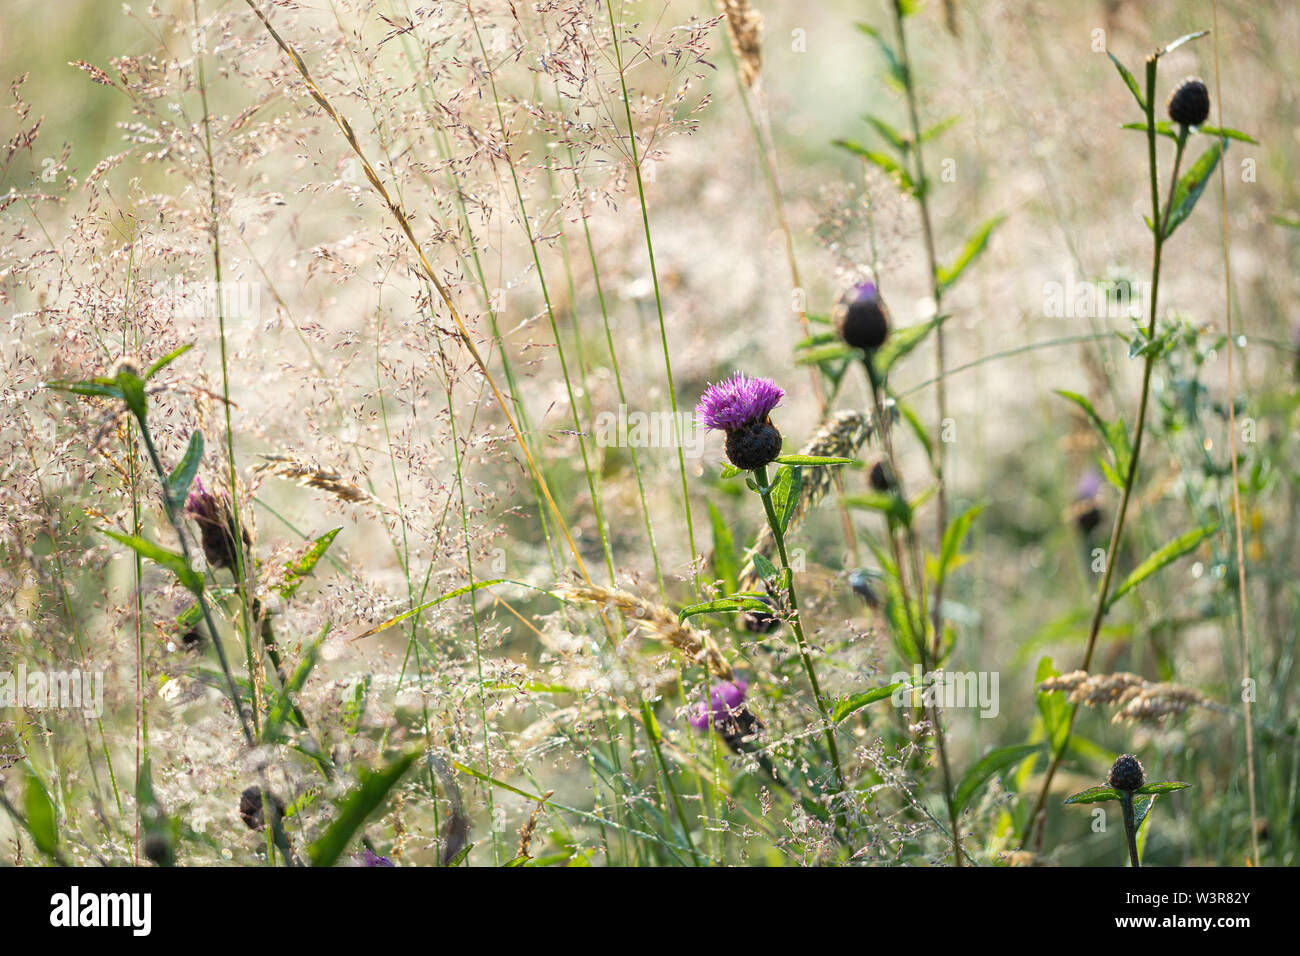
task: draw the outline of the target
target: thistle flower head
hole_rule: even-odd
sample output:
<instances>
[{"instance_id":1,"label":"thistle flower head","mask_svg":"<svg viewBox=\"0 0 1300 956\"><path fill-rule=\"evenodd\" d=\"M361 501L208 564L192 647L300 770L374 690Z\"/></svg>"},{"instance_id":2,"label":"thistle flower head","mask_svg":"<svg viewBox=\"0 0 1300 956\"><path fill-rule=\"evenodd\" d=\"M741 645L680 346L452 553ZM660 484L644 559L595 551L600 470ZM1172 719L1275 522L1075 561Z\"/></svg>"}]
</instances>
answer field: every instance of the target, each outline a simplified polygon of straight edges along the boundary
<instances>
[{"instance_id":1,"label":"thistle flower head","mask_svg":"<svg viewBox=\"0 0 1300 956\"><path fill-rule=\"evenodd\" d=\"M870 352L880 347L887 337L889 329L888 312L879 294L878 286L868 279L852 287L840 298L833 315L835 326L842 339L850 346Z\"/></svg>"},{"instance_id":2,"label":"thistle flower head","mask_svg":"<svg viewBox=\"0 0 1300 956\"><path fill-rule=\"evenodd\" d=\"M198 523L202 548L207 562L212 568L227 567L234 568L238 566L238 555L236 547L236 523L230 507L228 497L215 495L205 487L201 479L196 477L193 488L186 499L185 513ZM241 536L246 548L251 544L247 528L241 528Z\"/></svg>"},{"instance_id":3,"label":"thistle flower head","mask_svg":"<svg viewBox=\"0 0 1300 956\"><path fill-rule=\"evenodd\" d=\"M718 681L711 685L710 704L707 708L703 702L698 703L691 708L688 718L692 726L699 730L705 730L711 723L715 728L722 729L731 723L735 715L743 709L747 687L747 682L741 678L731 681Z\"/></svg>"},{"instance_id":4,"label":"thistle flower head","mask_svg":"<svg viewBox=\"0 0 1300 956\"><path fill-rule=\"evenodd\" d=\"M784 391L769 379L752 377L737 371L732 378L712 384L707 388L696 408L697 421L710 430L736 431L749 425L764 422L784 397Z\"/></svg>"},{"instance_id":5,"label":"thistle flower head","mask_svg":"<svg viewBox=\"0 0 1300 956\"><path fill-rule=\"evenodd\" d=\"M368 847L364 847L361 862L364 867L395 867L394 863L390 858L378 855Z\"/></svg>"}]
</instances>

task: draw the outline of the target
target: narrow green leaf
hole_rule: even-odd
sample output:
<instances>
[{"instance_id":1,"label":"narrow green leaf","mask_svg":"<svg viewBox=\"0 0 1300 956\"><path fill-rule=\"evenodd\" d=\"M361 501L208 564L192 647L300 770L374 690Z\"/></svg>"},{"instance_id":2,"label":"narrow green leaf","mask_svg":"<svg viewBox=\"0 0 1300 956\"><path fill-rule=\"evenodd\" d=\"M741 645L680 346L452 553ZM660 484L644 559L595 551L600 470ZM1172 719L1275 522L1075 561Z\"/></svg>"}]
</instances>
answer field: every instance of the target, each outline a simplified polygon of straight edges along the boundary
<instances>
[{"instance_id":1,"label":"narrow green leaf","mask_svg":"<svg viewBox=\"0 0 1300 956\"><path fill-rule=\"evenodd\" d=\"M319 561L324 555L342 528L337 528L326 532L312 541L303 554L296 560L285 565L285 581L276 588L279 594L287 600L293 596L305 578L310 575Z\"/></svg>"},{"instance_id":2,"label":"narrow green leaf","mask_svg":"<svg viewBox=\"0 0 1300 956\"><path fill-rule=\"evenodd\" d=\"M1137 797L1134 801L1134 822L1137 833L1136 842L1139 863L1142 860L1149 831L1150 812L1158 799L1158 795L1152 794Z\"/></svg>"},{"instance_id":3,"label":"narrow green leaf","mask_svg":"<svg viewBox=\"0 0 1300 956\"><path fill-rule=\"evenodd\" d=\"M783 465L777 474L772 493L772 502L783 534L787 531L797 507L802 488L802 470L798 465Z\"/></svg>"},{"instance_id":4,"label":"narrow green leaf","mask_svg":"<svg viewBox=\"0 0 1300 956\"><path fill-rule=\"evenodd\" d=\"M872 703L891 697L896 690L903 686L903 682L895 682L890 684L864 692L851 695L839 701L834 705L831 715L833 721L837 723L842 721L856 711Z\"/></svg>"},{"instance_id":5,"label":"narrow green leaf","mask_svg":"<svg viewBox=\"0 0 1300 956\"><path fill-rule=\"evenodd\" d=\"M182 355L189 351L194 345L194 343L189 343L165 355L150 365L147 369L144 375L144 380L147 381L164 368L173 362Z\"/></svg>"},{"instance_id":6,"label":"narrow green leaf","mask_svg":"<svg viewBox=\"0 0 1300 956\"><path fill-rule=\"evenodd\" d=\"M1108 609L1127 593L1135 588L1143 581L1174 561L1193 550L1206 538L1218 530L1218 522L1192 530L1182 535L1167 544L1149 556L1136 568L1128 576L1109 598L1106 605Z\"/></svg>"},{"instance_id":7,"label":"narrow green leaf","mask_svg":"<svg viewBox=\"0 0 1300 956\"><path fill-rule=\"evenodd\" d=\"M957 280L966 269L986 248L995 229L1005 219L1005 215L998 215L988 220L969 238L954 262L950 266L938 268L938 279L941 290L948 288Z\"/></svg>"},{"instance_id":8,"label":"narrow green leaf","mask_svg":"<svg viewBox=\"0 0 1300 956\"><path fill-rule=\"evenodd\" d=\"M874 367L878 376L882 379L886 378L893 365L910 353L928 337L930 333L946 322L950 315L942 314L926 322L893 331L874 355Z\"/></svg>"},{"instance_id":9,"label":"narrow green leaf","mask_svg":"<svg viewBox=\"0 0 1300 956\"><path fill-rule=\"evenodd\" d=\"M308 847L308 854L314 866L325 867L333 865L344 852L358 830L375 810L379 807L419 755L419 751L410 751L398 757L376 772L362 768L359 781L342 800L338 815L323 834Z\"/></svg>"},{"instance_id":10,"label":"narrow green leaf","mask_svg":"<svg viewBox=\"0 0 1300 956\"><path fill-rule=\"evenodd\" d=\"M1104 802L1111 800L1118 800L1122 797L1119 791L1109 786L1096 786L1072 795L1063 802L1068 805L1089 804Z\"/></svg>"},{"instance_id":11,"label":"narrow green leaf","mask_svg":"<svg viewBox=\"0 0 1300 956\"><path fill-rule=\"evenodd\" d=\"M1063 745L1069 728L1069 717L1070 707L1063 693L1036 690L1037 704L1051 749L1055 752ZM1059 676L1059 672L1054 666L1051 657L1044 656L1039 661L1035 678L1036 689L1048 679Z\"/></svg>"},{"instance_id":12,"label":"narrow green leaf","mask_svg":"<svg viewBox=\"0 0 1300 956\"><path fill-rule=\"evenodd\" d=\"M757 610L770 611L770 607L766 603L756 598L742 597L728 597L695 604L683 608L679 613L679 623L683 622L694 616L710 613L732 613L747 610Z\"/></svg>"},{"instance_id":13,"label":"narrow green leaf","mask_svg":"<svg viewBox=\"0 0 1300 956\"><path fill-rule=\"evenodd\" d=\"M1195 32L1189 33L1182 36L1173 41L1157 53L1157 57L1166 55L1176 49L1188 42L1197 39L1207 36L1209 32L1208 30L1201 30Z\"/></svg>"},{"instance_id":14,"label":"narrow green leaf","mask_svg":"<svg viewBox=\"0 0 1300 956\"><path fill-rule=\"evenodd\" d=\"M100 528L103 534L131 548L142 556L172 571L177 577L181 584L197 596L202 593L204 587L202 577L189 566L183 555L169 551L152 542L136 536L122 534L106 529Z\"/></svg>"},{"instance_id":15,"label":"narrow green leaf","mask_svg":"<svg viewBox=\"0 0 1300 956\"><path fill-rule=\"evenodd\" d=\"M1025 744L994 749L984 756L964 774L953 797L954 813L960 813L981 785L993 775L1014 766L1041 749L1041 744Z\"/></svg>"},{"instance_id":16,"label":"narrow green leaf","mask_svg":"<svg viewBox=\"0 0 1300 956\"><path fill-rule=\"evenodd\" d=\"M1196 162L1179 180L1174 193L1171 210L1168 215L1165 238L1171 236L1180 224L1188 218L1194 208L1219 161L1224 145L1224 140L1217 140L1200 156Z\"/></svg>"},{"instance_id":17,"label":"narrow green leaf","mask_svg":"<svg viewBox=\"0 0 1300 956\"><path fill-rule=\"evenodd\" d=\"M857 29L872 39L887 62L890 78L894 85L901 88L905 82L905 71L896 53L893 48L878 30L868 24L862 23L856 23Z\"/></svg>"},{"instance_id":18,"label":"narrow green leaf","mask_svg":"<svg viewBox=\"0 0 1300 956\"><path fill-rule=\"evenodd\" d=\"M850 464L856 464L857 460L852 458L827 456L818 456L799 454L780 455L775 461L780 464L795 466L828 466Z\"/></svg>"},{"instance_id":19,"label":"narrow green leaf","mask_svg":"<svg viewBox=\"0 0 1300 956\"><path fill-rule=\"evenodd\" d=\"M715 576L723 581L726 592L733 592L738 589L739 557L732 532L719 510L711 500L706 503L709 511L713 541L713 551L712 558Z\"/></svg>"},{"instance_id":20,"label":"narrow green leaf","mask_svg":"<svg viewBox=\"0 0 1300 956\"><path fill-rule=\"evenodd\" d=\"M755 551L752 556L752 559L756 569L762 578L769 581L777 577L779 572L769 559L759 552Z\"/></svg>"},{"instance_id":21,"label":"narrow green leaf","mask_svg":"<svg viewBox=\"0 0 1300 956\"><path fill-rule=\"evenodd\" d=\"M27 775L24 799L24 811L26 815L29 831L38 849L45 854L53 856L57 854L59 842L57 818L55 808L43 784L36 774L29 769Z\"/></svg>"},{"instance_id":22,"label":"narrow green leaf","mask_svg":"<svg viewBox=\"0 0 1300 956\"><path fill-rule=\"evenodd\" d=\"M853 140L836 139L833 144L854 154L879 168L887 174L906 191L911 194L916 194L917 190L911 177L899 162L883 152L869 149Z\"/></svg>"},{"instance_id":23,"label":"narrow green leaf","mask_svg":"<svg viewBox=\"0 0 1300 956\"><path fill-rule=\"evenodd\" d=\"M1125 84L1129 89L1141 110L1145 113L1146 109L1146 104L1135 78L1127 68L1111 52L1107 51L1108 56L1120 74ZM1145 124L1141 127L1145 130Z\"/></svg>"},{"instance_id":24,"label":"narrow green leaf","mask_svg":"<svg viewBox=\"0 0 1300 956\"><path fill-rule=\"evenodd\" d=\"M907 138L895 128L883 120L873 115L867 115L863 118L887 141L902 154L910 147Z\"/></svg>"},{"instance_id":25,"label":"narrow green leaf","mask_svg":"<svg viewBox=\"0 0 1300 956\"><path fill-rule=\"evenodd\" d=\"M357 640L375 635L432 607L458 596L502 583L510 583L505 579L492 579L494 580L480 581L455 589L441 596L402 613L368 629L360 634L356 635L352 640Z\"/></svg>"},{"instance_id":26,"label":"narrow green leaf","mask_svg":"<svg viewBox=\"0 0 1300 956\"><path fill-rule=\"evenodd\" d=\"M201 431L195 430L180 461L169 477L167 484L167 492L174 507L179 508L183 506L186 496L201 463L204 449L203 437Z\"/></svg>"},{"instance_id":27,"label":"narrow green leaf","mask_svg":"<svg viewBox=\"0 0 1300 956\"><path fill-rule=\"evenodd\" d=\"M1142 794L1159 794L1175 792L1192 786L1188 783L1176 781L1166 781L1146 784L1135 791L1135 793Z\"/></svg>"},{"instance_id":28,"label":"narrow green leaf","mask_svg":"<svg viewBox=\"0 0 1300 956\"><path fill-rule=\"evenodd\" d=\"M961 545L973 522L983 509L984 505L980 504L969 508L950 522L943 535L937 571L937 580L942 582L959 554Z\"/></svg>"}]
</instances>

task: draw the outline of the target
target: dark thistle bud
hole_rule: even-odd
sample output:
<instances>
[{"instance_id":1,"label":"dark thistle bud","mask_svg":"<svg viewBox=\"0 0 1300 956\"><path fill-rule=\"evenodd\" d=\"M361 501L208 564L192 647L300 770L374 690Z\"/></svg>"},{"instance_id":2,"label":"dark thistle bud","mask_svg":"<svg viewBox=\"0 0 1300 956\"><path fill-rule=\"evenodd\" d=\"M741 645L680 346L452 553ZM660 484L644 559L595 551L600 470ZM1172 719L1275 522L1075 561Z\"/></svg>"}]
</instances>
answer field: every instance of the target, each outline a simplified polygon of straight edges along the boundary
<instances>
[{"instance_id":1,"label":"dark thistle bud","mask_svg":"<svg viewBox=\"0 0 1300 956\"><path fill-rule=\"evenodd\" d=\"M240 798L239 807L240 817L249 829L256 830L262 829L265 824L264 808L266 804L261 789L255 785L243 791ZM282 818L285 811L285 806L279 798L272 794L270 801L277 819Z\"/></svg>"},{"instance_id":2,"label":"dark thistle bud","mask_svg":"<svg viewBox=\"0 0 1300 956\"><path fill-rule=\"evenodd\" d=\"M144 854L149 860L159 866L171 866L174 862L174 856L170 845L165 837L156 833L148 835L144 842Z\"/></svg>"},{"instance_id":3,"label":"dark thistle bud","mask_svg":"<svg viewBox=\"0 0 1300 956\"><path fill-rule=\"evenodd\" d=\"M833 319L836 330L847 345L867 351L873 351L883 344L889 332L888 311L874 282L867 281L854 286L841 297L833 313Z\"/></svg>"},{"instance_id":4,"label":"dark thistle bud","mask_svg":"<svg viewBox=\"0 0 1300 956\"><path fill-rule=\"evenodd\" d=\"M869 474L869 481L872 488L879 492L884 493L889 491L895 486L892 471L884 460L880 460L873 465Z\"/></svg>"},{"instance_id":5,"label":"dark thistle bud","mask_svg":"<svg viewBox=\"0 0 1300 956\"><path fill-rule=\"evenodd\" d=\"M185 513L199 524L201 545L209 566L214 569L221 567L238 568L238 555L236 549L235 521L227 496L214 494L208 491L200 479L196 478L193 489L186 499ZM250 547L250 540L246 527L241 534L245 548Z\"/></svg>"},{"instance_id":6,"label":"dark thistle bud","mask_svg":"<svg viewBox=\"0 0 1300 956\"><path fill-rule=\"evenodd\" d=\"M726 456L736 468L752 471L765 467L780 454L782 442L780 433L770 420L770 413L781 401L785 393L770 380L753 378L737 371L732 379L709 385L697 406L696 413L698 422L710 430L721 430L726 432Z\"/></svg>"},{"instance_id":7,"label":"dark thistle bud","mask_svg":"<svg viewBox=\"0 0 1300 956\"><path fill-rule=\"evenodd\" d=\"M1117 790L1131 793L1143 786L1145 779L1144 769L1136 756L1131 754L1125 754L1118 757L1111 768L1108 779L1109 785Z\"/></svg>"},{"instance_id":8,"label":"dark thistle bud","mask_svg":"<svg viewBox=\"0 0 1300 956\"><path fill-rule=\"evenodd\" d=\"M1174 123L1187 127L1201 126L1209 116L1210 102L1207 86L1200 79L1189 77L1171 94L1168 103L1168 115Z\"/></svg>"}]
</instances>

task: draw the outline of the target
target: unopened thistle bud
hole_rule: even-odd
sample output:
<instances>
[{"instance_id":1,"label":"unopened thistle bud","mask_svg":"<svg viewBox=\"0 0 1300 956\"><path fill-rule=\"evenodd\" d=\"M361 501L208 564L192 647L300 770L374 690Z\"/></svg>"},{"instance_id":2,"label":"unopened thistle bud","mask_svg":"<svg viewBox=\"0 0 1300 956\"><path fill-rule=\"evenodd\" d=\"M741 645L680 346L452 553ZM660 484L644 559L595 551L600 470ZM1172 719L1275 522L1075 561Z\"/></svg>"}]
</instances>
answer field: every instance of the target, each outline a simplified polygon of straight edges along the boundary
<instances>
[{"instance_id":1,"label":"unopened thistle bud","mask_svg":"<svg viewBox=\"0 0 1300 956\"><path fill-rule=\"evenodd\" d=\"M1201 126L1209 116L1210 102L1207 86L1198 78L1188 77L1171 95L1168 102L1168 115L1174 123L1188 127Z\"/></svg>"},{"instance_id":2,"label":"unopened thistle bud","mask_svg":"<svg viewBox=\"0 0 1300 956\"><path fill-rule=\"evenodd\" d=\"M842 296L833 313L833 319L836 330L846 344L869 352L878 348L884 343L889 331L888 311L874 282L866 281L853 287Z\"/></svg>"},{"instance_id":3,"label":"unopened thistle bud","mask_svg":"<svg viewBox=\"0 0 1300 956\"><path fill-rule=\"evenodd\" d=\"M880 460L873 465L869 474L869 481L872 488L879 492L884 493L892 489L894 485L894 480L892 472L886 461Z\"/></svg>"},{"instance_id":4,"label":"unopened thistle bud","mask_svg":"<svg viewBox=\"0 0 1300 956\"><path fill-rule=\"evenodd\" d=\"M749 377L737 371L732 379L709 385L696 408L697 421L710 430L723 430L726 434L726 455L735 468L752 471L765 467L781 453L782 437L770 419L770 412L778 406L785 392L770 380Z\"/></svg>"},{"instance_id":5,"label":"unopened thistle bud","mask_svg":"<svg viewBox=\"0 0 1300 956\"><path fill-rule=\"evenodd\" d=\"M781 620L778 616L770 611L757 609L746 609L739 615L739 624L743 630L753 633L767 634L773 632L779 627ZM771 598L758 598L770 607L772 603Z\"/></svg>"},{"instance_id":6,"label":"unopened thistle bud","mask_svg":"<svg viewBox=\"0 0 1300 956\"><path fill-rule=\"evenodd\" d=\"M243 791L240 798L239 807L240 817L249 829L256 830L262 829L266 823L264 809L266 804L261 787L253 786ZM270 798L270 802L277 819L282 818L285 811L285 806L279 798L272 794Z\"/></svg>"},{"instance_id":7,"label":"unopened thistle bud","mask_svg":"<svg viewBox=\"0 0 1300 956\"><path fill-rule=\"evenodd\" d=\"M1140 788L1145 782L1145 775L1143 767L1137 757L1131 754L1124 754L1117 758L1112 767L1108 779L1109 785L1115 789L1130 793Z\"/></svg>"},{"instance_id":8,"label":"unopened thistle bud","mask_svg":"<svg viewBox=\"0 0 1300 956\"><path fill-rule=\"evenodd\" d=\"M236 548L235 520L227 496L218 496L207 490L200 479L196 478L193 489L186 499L185 513L198 523L202 548L208 564L211 568L227 567L238 568L238 556ZM241 529L243 543L246 548L251 545L247 529Z\"/></svg>"}]
</instances>

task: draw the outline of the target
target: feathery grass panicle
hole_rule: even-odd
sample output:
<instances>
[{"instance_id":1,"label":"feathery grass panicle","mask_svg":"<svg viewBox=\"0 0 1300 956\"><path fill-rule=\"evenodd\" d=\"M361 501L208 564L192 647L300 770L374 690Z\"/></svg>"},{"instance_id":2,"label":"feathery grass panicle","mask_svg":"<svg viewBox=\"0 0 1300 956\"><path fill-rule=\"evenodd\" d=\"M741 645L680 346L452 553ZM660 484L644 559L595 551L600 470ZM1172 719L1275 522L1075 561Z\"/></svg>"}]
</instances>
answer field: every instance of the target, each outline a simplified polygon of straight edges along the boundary
<instances>
[{"instance_id":1,"label":"feathery grass panicle","mask_svg":"<svg viewBox=\"0 0 1300 956\"><path fill-rule=\"evenodd\" d=\"M1041 681L1039 688L1044 691L1066 693L1069 702L1089 707L1116 707L1112 722L1133 722L1156 723L1168 717L1180 715L1194 707L1227 712L1225 708L1194 689L1167 682L1150 682L1136 674L1125 672L1090 675L1082 670Z\"/></svg>"},{"instance_id":2,"label":"feathery grass panicle","mask_svg":"<svg viewBox=\"0 0 1300 956\"><path fill-rule=\"evenodd\" d=\"M761 71L761 39L763 27L763 16L746 0L722 0L722 6L725 13L728 32L738 63L741 80L747 88L752 88L759 78Z\"/></svg>"},{"instance_id":3,"label":"feathery grass panicle","mask_svg":"<svg viewBox=\"0 0 1300 956\"><path fill-rule=\"evenodd\" d=\"M563 599L616 611L630 624L647 635L663 641L682 652L689 660L706 665L711 674L730 681L734 675L731 666L709 634L679 620L677 615L668 608L625 590L581 583L565 585L558 589L558 595Z\"/></svg>"},{"instance_id":4,"label":"feathery grass panicle","mask_svg":"<svg viewBox=\"0 0 1300 956\"><path fill-rule=\"evenodd\" d=\"M318 489L349 503L364 503L373 504L381 508L386 508L374 495L343 477L340 473L312 466L289 456L273 454L262 454L264 461L252 467L253 474L267 474L297 482L300 486Z\"/></svg>"}]
</instances>

